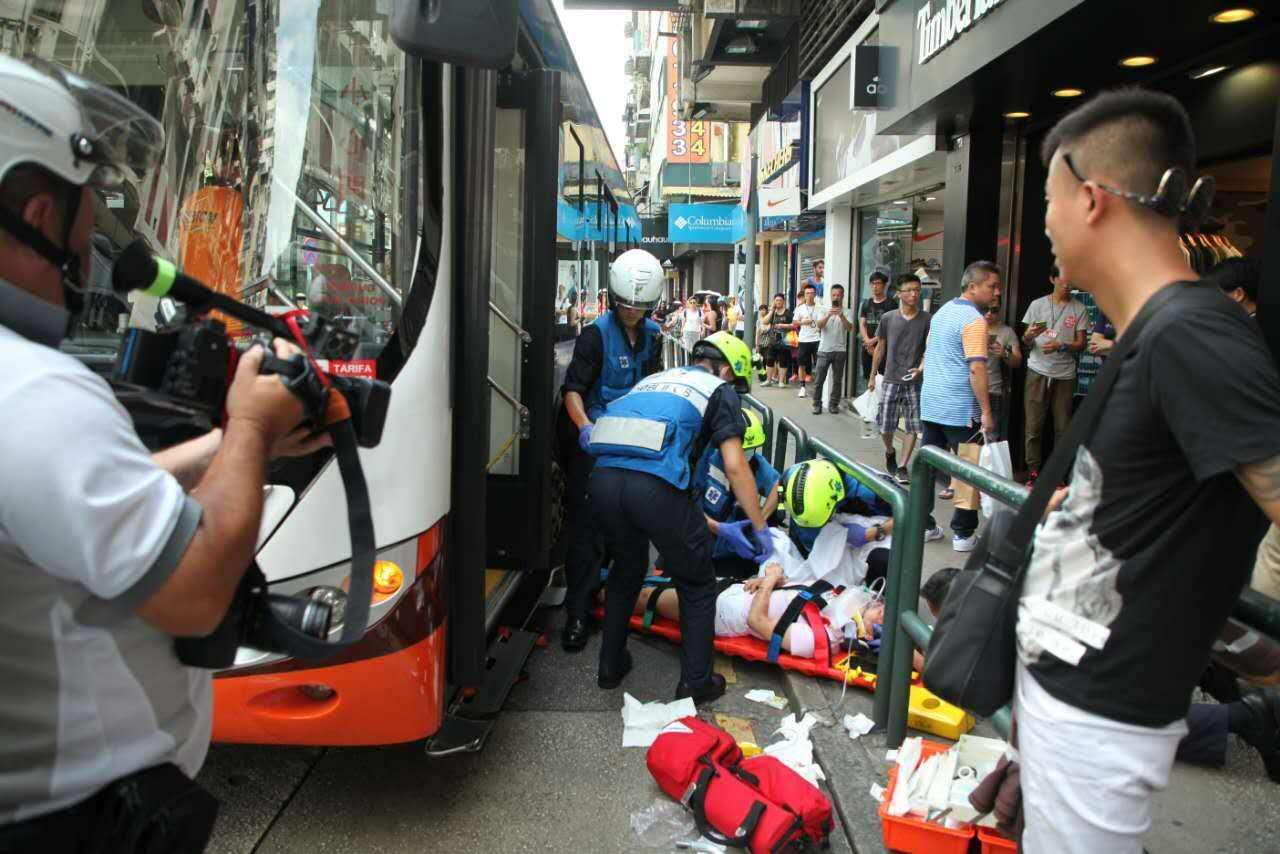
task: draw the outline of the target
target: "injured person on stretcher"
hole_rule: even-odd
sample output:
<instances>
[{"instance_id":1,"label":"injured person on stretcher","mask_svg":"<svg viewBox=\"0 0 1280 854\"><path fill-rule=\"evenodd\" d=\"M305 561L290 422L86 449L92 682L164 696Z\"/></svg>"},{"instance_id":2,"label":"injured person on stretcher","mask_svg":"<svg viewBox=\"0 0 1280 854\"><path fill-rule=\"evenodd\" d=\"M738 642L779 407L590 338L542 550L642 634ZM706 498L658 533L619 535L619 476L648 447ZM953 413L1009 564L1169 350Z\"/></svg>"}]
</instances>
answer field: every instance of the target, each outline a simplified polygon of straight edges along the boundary
<instances>
[{"instance_id":1,"label":"injured person on stretcher","mask_svg":"<svg viewBox=\"0 0 1280 854\"><path fill-rule=\"evenodd\" d=\"M864 651L878 652L884 616L884 604L876 592L857 585L837 594L835 590L817 599L827 636L817 640L809 623L798 619L785 629L781 643L782 648L795 657L814 658L816 641L836 647L856 646ZM717 597L715 619L715 636L720 637L750 636L768 642L792 601L804 588L787 586L788 580L778 562L765 564L760 576L727 587ZM651 596L659 596L655 608L658 615L674 621L679 619L679 598L664 583L643 588L634 611L638 615L645 614ZM923 662L917 651L915 665L918 670Z\"/></svg>"}]
</instances>

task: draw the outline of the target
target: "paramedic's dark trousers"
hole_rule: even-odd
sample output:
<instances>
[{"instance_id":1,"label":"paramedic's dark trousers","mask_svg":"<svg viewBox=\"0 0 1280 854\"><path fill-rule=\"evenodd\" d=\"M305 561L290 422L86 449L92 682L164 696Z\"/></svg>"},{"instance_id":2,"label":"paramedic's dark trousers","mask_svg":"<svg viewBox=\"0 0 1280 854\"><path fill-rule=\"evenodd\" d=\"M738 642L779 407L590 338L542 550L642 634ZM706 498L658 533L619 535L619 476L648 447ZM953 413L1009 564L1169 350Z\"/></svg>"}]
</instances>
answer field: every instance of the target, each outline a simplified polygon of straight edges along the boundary
<instances>
[{"instance_id":1,"label":"paramedic's dark trousers","mask_svg":"<svg viewBox=\"0 0 1280 854\"><path fill-rule=\"evenodd\" d=\"M566 473L567 507L567 523L570 539L566 559L566 612L568 617L588 618L594 609L593 595L600 585L599 578L604 552L602 539L587 501L588 482L596 459L582 450L575 441L568 453L568 469Z\"/></svg>"},{"instance_id":2,"label":"paramedic's dark trousers","mask_svg":"<svg viewBox=\"0 0 1280 854\"><path fill-rule=\"evenodd\" d=\"M1188 732L1179 743L1176 755L1177 760L1213 766L1222 766L1226 763L1228 748L1228 704L1191 704L1186 719Z\"/></svg>"},{"instance_id":3,"label":"paramedic's dark trousers","mask_svg":"<svg viewBox=\"0 0 1280 854\"><path fill-rule=\"evenodd\" d=\"M634 607L649 566L650 542L657 548L663 573L670 577L679 597L681 640L681 681L694 687L706 683L712 673L716 584L711 558L712 543L705 519L689 494L648 473L612 468L596 468L590 479L589 500L598 526L614 559L606 585L600 668L615 673L620 667Z\"/></svg>"}]
</instances>

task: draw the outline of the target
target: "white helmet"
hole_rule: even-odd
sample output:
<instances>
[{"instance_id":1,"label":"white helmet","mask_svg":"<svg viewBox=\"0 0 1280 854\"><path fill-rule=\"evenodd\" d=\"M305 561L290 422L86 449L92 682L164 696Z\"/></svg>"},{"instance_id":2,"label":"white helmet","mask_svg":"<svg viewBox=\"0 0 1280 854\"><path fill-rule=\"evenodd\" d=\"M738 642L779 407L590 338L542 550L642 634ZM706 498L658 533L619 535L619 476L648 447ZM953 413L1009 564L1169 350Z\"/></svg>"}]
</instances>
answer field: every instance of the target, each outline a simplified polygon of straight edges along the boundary
<instances>
[{"instance_id":1,"label":"white helmet","mask_svg":"<svg viewBox=\"0 0 1280 854\"><path fill-rule=\"evenodd\" d=\"M612 263L609 273L609 289L613 305L649 311L656 307L663 293L664 273L662 266L653 255L643 249L630 249L622 254Z\"/></svg>"},{"instance_id":2,"label":"white helmet","mask_svg":"<svg viewBox=\"0 0 1280 854\"><path fill-rule=\"evenodd\" d=\"M42 60L24 61L0 54L0 182L17 166L36 164L67 183L69 208L62 248L55 245L13 212L0 207L0 226L64 271L64 277L79 282L79 263L66 246L80 197L80 188L87 183L118 183L126 167L137 175L155 165L163 148L164 132L157 121L130 101L110 90Z\"/></svg>"}]
</instances>

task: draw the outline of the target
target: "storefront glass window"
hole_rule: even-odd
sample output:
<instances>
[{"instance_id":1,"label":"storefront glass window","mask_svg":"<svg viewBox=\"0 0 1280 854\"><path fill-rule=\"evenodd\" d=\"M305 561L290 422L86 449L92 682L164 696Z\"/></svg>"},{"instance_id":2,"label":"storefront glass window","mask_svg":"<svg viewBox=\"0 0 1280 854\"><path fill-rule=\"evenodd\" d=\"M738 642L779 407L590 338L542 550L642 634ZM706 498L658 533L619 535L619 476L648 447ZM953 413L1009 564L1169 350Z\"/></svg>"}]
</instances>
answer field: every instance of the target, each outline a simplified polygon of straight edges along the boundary
<instances>
[{"instance_id":1,"label":"storefront glass window","mask_svg":"<svg viewBox=\"0 0 1280 854\"><path fill-rule=\"evenodd\" d=\"M150 297L134 296L131 305L110 292L110 268L115 254L137 237L213 288L261 309L283 309L292 304L356 323L363 339L357 358L368 370L393 331L398 309L393 298L376 285L365 264L401 295L409 289L418 223L417 162L420 136L418 74L406 74L406 58L390 41L385 5L316 0L282 3L102 3L85 1L54 4L63 11L54 17L44 11L50 4L33 3L0 33L0 52L49 59L128 97L161 121L167 137L163 161L150 175L133 176L97 197L92 296L69 348L110 357L126 324L150 327L157 323L158 307ZM338 244L340 236L364 266Z\"/></svg>"}]
</instances>

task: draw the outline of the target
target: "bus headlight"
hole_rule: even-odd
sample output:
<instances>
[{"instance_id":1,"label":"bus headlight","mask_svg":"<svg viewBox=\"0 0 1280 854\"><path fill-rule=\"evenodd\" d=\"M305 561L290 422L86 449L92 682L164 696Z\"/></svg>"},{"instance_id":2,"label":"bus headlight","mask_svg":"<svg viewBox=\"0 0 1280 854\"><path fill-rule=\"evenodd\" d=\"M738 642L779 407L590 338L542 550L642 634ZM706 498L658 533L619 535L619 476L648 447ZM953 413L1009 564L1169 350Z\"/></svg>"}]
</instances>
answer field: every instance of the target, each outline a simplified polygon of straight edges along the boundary
<instances>
[{"instance_id":1,"label":"bus headlight","mask_svg":"<svg viewBox=\"0 0 1280 854\"><path fill-rule=\"evenodd\" d=\"M309 591L308 596L311 600L328 605L331 610L331 621L330 632L335 633L342 628L348 598L346 593L338 588L330 586L318 586Z\"/></svg>"}]
</instances>

